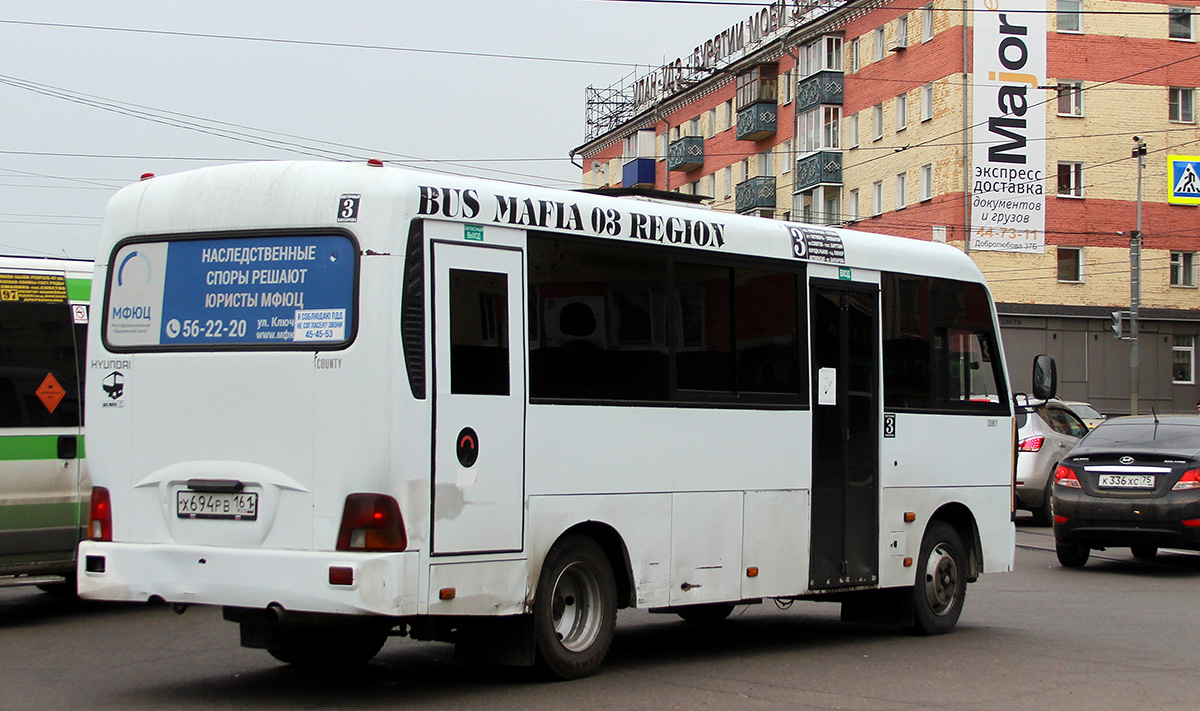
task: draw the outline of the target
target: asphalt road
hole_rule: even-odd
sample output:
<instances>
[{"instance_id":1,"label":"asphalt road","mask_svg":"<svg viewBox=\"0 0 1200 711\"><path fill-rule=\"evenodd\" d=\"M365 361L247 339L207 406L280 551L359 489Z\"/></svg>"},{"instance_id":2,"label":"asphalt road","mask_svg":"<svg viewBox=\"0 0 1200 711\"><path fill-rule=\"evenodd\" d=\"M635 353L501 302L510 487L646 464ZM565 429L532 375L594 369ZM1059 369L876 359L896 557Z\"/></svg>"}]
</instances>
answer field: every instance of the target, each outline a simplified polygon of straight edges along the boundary
<instances>
[{"instance_id":1,"label":"asphalt road","mask_svg":"<svg viewBox=\"0 0 1200 711\"><path fill-rule=\"evenodd\" d=\"M771 603L740 609L720 626L703 627L640 611L621 612L615 643L600 675L568 683L543 683L520 671L456 664L450 645L393 638L370 665L353 673L323 676L303 673L276 662L264 652L239 648L237 626L221 620L219 610L195 607L178 617L169 608L91 603L41 593L31 588L0 589L0 711L68 709L489 709L655 709L1055 709L1190 709L1200 708L1197 596L1200 579L1200 554L1167 551L1152 563L1137 562L1126 549L1094 554L1085 569L1067 570L1057 564L1048 530L1019 525L1016 572L988 576L969 588L963 617L952 635L915 639L890 630L839 623L837 605L799 602L784 611Z\"/></svg>"}]
</instances>

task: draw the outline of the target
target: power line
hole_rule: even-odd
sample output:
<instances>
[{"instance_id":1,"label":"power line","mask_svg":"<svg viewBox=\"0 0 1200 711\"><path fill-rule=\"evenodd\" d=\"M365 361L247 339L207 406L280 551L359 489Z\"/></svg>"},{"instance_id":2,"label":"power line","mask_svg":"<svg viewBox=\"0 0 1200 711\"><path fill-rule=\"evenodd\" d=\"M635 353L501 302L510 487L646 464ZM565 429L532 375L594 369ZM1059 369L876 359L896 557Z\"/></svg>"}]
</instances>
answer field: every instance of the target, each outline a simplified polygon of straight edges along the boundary
<instances>
[{"instance_id":1,"label":"power line","mask_svg":"<svg viewBox=\"0 0 1200 711\"><path fill-rule=\"evenodd\" d=\"M617 67L638 69L649 65L619 62L524 55L403 47L396 46L248 36L211 33L205 33L94 25L13 20L0 20L0 24L141 34L206 39L215 39L291 45L395 52L455 56L474 58L499 59Z\"/></svg>"}]
</instances>

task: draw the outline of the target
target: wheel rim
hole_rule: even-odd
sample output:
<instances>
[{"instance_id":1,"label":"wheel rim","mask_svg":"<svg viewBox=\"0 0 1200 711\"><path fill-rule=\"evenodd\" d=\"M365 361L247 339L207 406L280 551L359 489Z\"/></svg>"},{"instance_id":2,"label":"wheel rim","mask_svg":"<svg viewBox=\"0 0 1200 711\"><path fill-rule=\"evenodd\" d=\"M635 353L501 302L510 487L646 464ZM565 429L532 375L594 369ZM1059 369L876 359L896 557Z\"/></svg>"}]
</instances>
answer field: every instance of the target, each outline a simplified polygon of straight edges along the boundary
<instances>
[{"instance_id":1,"label":"wheel rim","mask_svg":"<svg viewBox=\"0 0 1200 711\"><path fill-rule=\"evenodd\" d=\"M599 612L601 601L600 584L593 570L579 562L573 562L561 571L554 585L552 597L552 614L555 633L564 648L572 652L580 652L589 648L598 636L601 624Z\"/></svg>"},{"instance_id":2,"label":"wheel rim","mask_svg":"<svg viewBox=\"0 0 1200 711\"><path fill-rule=\"evenodd\" d=\"M930 608L934 614L941 616L950 612L955 605L959 584L958 564L945 543L940 543L930 553L925 572L925 592Z\"/></svg>"}]
</instances>

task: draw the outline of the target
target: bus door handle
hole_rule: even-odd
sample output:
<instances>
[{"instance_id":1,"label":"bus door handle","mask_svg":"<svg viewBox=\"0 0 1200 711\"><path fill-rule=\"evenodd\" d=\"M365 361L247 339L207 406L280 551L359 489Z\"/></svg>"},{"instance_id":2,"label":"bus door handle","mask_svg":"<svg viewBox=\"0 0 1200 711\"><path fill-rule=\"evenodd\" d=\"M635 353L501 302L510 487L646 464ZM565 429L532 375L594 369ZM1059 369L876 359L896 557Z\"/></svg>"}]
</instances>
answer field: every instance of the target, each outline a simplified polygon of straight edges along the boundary
<instances>
[{"instance_id":1,"label":"bus door handle","mask_svg":"<svg viewBox=\"0 0 1200 711\"><path fill-rule=\"evenodd\" d=\"M57 439L57 454L58 458L68 460L78 458L78 439L76 435L60 435Z\"/></svg>"}]
</instances>

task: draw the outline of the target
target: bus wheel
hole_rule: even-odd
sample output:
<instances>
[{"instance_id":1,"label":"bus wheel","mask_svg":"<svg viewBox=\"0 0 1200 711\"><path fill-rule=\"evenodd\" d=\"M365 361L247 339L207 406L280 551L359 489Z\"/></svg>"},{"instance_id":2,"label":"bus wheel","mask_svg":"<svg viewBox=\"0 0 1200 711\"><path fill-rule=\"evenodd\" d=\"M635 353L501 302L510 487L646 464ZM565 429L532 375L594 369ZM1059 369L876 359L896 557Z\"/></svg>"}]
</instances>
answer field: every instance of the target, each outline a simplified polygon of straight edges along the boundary
<instances>
[{"instance_id":1,"label":"bus wheel","mask_svg":"<svg viewBox=\"0 0 1200 711\"><path fill-rule=\"evenodd\" d=\"M734 611L735 605L730 603L714 603L708 604L695 605L679 609L677 613L681 619L689 623L706 624L714 624L724 620Z\"/></svg>"},{"instance_id":2,"label":"bus wheel","mask_svg":"<svg viewBox=\"0 0 1200 711\"><path fill-rule=\"evenodd\" d=\"M367 664L380 650L388 638L388 630L378 626L358 626L341 627L318 627L297 629L287 636L287 645L267 647L268 654L284 663L311 669L331 668L340 669Z\"/></svg>"},{"instance_id":3,"label":"bus wheel","mask_svg":"<svg viewBox=\"0 0 1200 711\"><path fill-rule=\"evenodd\" d=\"M935 521L930 523L922 541L915 585L913 591L914 617L913 624L907 628L909 632L922 635L944 634L952 630L956 624L961 613L965 598L966 576L966 558L960 536L952 526L942 521Z\"/></svg>"},{"instance_id":4,"label":"bus wheel","mask_svg":"<svg viewBox=\"0 0 1200 711\"><path fill-rule=\"evenodd\" d=\"M544 562L537 586L533 612L538 665L552 676L562 679L576 679L592 674L603 661L612 641L616 618L616 592L613 572L606 556L592 539L579 535L569 535L557 542L551 549Z\"/></svg>"}]
</instances>

